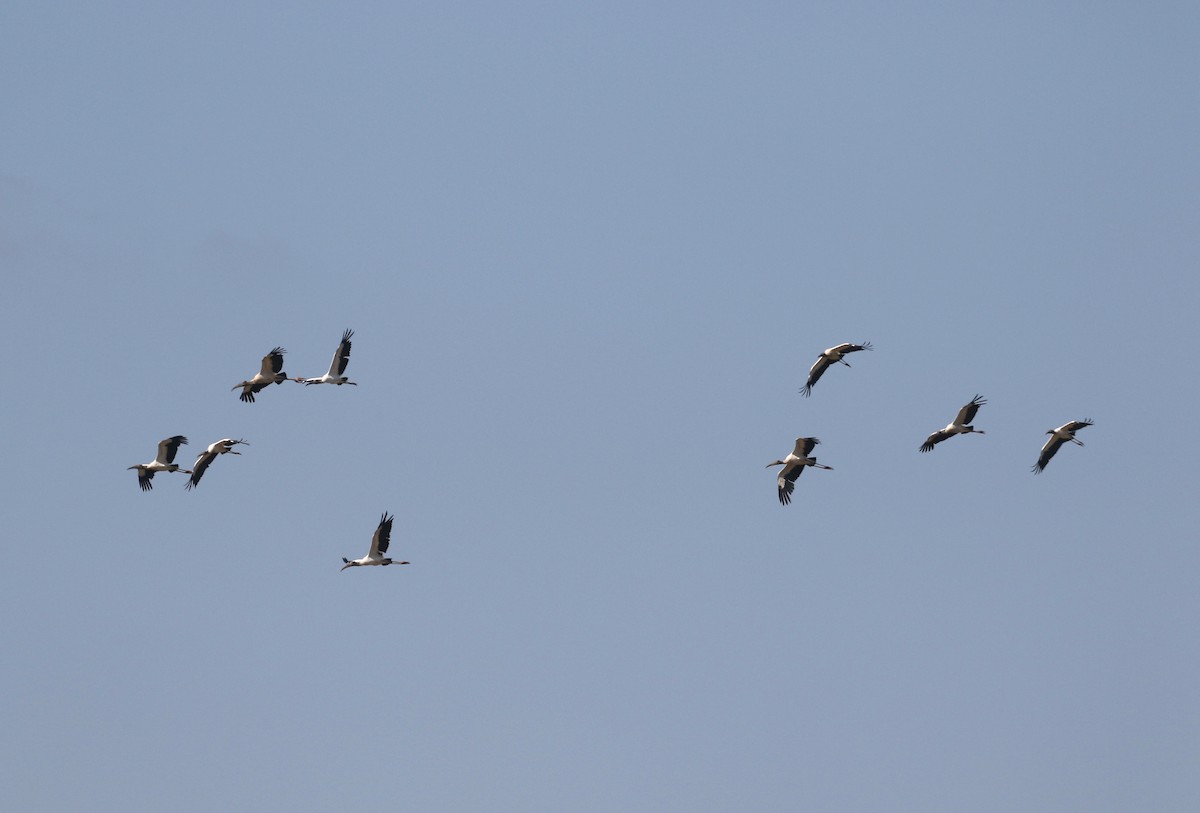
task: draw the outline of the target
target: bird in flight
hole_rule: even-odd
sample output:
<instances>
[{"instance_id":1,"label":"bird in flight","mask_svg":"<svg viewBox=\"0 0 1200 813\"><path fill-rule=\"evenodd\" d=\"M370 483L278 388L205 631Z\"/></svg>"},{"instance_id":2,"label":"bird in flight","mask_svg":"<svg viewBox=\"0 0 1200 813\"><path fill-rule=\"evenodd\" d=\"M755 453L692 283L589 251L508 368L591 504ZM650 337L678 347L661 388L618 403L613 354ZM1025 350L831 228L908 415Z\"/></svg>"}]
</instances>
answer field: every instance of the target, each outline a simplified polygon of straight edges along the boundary
<instances>
[{"instance_id":1,"label":"bird in flight","mask_svg":"<svg viewBox=\"0 0 1200 813\"><path fill-rule=\"evenodd\" d=\"M850 365L842 358L847 354L865 350L869 351L873 349L871 342L866 342L862 344L843 343L823 351L810 369L807 381L801 391L806 397L810 395L813 387L830 366L839 362L850 368Z\"/></svg>"},{"instance_id":2,"label":"bird in flight","mask_svg":"<svg viewBox=\"0 0 1200 813\"><path fill-rule=\"evenodd\" d=\"M983 430L976 429L970 424L981 406L987 401L977 394L971 401L962 407L953 421L944 428L929 435L920 448L922 453L932 451L935 445L955 435L960 434L974 433L985 434Z\"/></svg>"},{"instance_id":3,"label":"bird in flight","mask_svg":"<svg viewBox=\"0 0 1200 813\"><path fill-rule=\"evenodd\" d=\"M820 441L814 437L802 437L796 439L794 450L783 459L767 464L768 468L778 465L783 466L778 475L777 483L778 487L778 495L781 505L789 505L795 482L807 466L829 470L833 468L819 463L815 457L809 456Z\"/></svg>"}]
</instances>

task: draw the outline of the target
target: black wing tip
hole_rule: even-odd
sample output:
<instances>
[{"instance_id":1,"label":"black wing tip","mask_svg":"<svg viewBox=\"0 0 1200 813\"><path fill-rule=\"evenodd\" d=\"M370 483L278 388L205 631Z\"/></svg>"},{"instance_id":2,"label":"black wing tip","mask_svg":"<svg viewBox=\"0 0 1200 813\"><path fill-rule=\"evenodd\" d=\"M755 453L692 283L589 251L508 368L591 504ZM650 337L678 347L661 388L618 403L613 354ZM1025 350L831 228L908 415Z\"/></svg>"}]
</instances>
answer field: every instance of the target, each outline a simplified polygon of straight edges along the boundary
<instances>
[{"instance_id":1,"label":"black wing tip","mask_svg":"<svg viewBox=\"0 0 1200 813\"><path fill-rule=\"evenodd\" d=\"M860 350L873 351L873 344L869 341L857 345L858 349Z\"/></svg>"},{"instance_id":2,"label":"black wing tip","mask_svg":"<svg viewBox=\"0 0 1200 813\"><path fill-rule=\"evenodd\" d=\"M381 517L381 518L377 529L385 540L390 537L394 516L385 511Z\"/></svg>"},{"instance_id":3,"label":"black wing tip","mask_svg":"<svg viewBox=\"0 0 1200 813\"><path fill-rule=\"evenodd\" d=\"M791 500L791 496L790 493L781 490L779 493L779 498L780 504L785 506L790 504Z\"/></svg>"},{"instance_id":4,"label":"black wing tip","mask_svg":"<svg viewBox=\"0 0 1200 813\"><path fill-rule=\"evenodd\" d=\"M286 349L279 346L277 346L272 349L268 355L282 355L287 353Z\"/></svg>"},{"instance_id":5,"label":"black wing tip","mask_svg":"<svg viewBox=\"0 0 1200 813\"><path fill-rule=\"evenodd\" d=\"M351 329L345 329L342 337L342 341L349 341L352 337L354 335L354 331Z\"/></svg>"},{"instance_id":6,"label":"black wing tip","mask_svg":"<svg viewBox=\"0 0 1200 813\"><path fill-rule=\"evenodd\" d=\"M979 406L986 404L988 402L980 394L976 394L970 403L974 405Z\"/></svg>"},{"instance_id":7,"label":"black wing tip","mask_svg":"<svg viewBox=\"0 0 1200 813\"><path fill-rule=\"evenodd\" d=\"M812 384L807 384L798 391L805 397L810 397L812 390Z\"/></svg>"},{"instance_id":8,"label":"black wing tip","mask_svg":"<svg viewBox=\"0 0 1200 813\"><path fill-rule=\"evenodd\" d=\"M922 453L926 453L934 450L935 444L931 442L926 442L918 449Z\"/></svg>"}]
</instances>

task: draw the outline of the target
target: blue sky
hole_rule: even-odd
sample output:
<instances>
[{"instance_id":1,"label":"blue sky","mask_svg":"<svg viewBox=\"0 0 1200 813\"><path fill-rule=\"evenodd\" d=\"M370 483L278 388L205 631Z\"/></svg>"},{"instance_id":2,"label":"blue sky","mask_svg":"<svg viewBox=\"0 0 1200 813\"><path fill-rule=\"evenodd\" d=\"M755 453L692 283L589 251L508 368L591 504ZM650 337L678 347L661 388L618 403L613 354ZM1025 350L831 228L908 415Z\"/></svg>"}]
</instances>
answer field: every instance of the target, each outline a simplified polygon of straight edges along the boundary
<instances>
[{"instance_id":1,"label":"blue sky","mask_svg":"<svg viewBox=\"0 0 1200 813\"><path fill-rule=\"evenodd\" d=\"M1187 454L1187 407L1197 400L1197 11L1193 4L425 4L211 4L14 4L0 24L0 250L2 331L11 356L5 411L3 646L0 800L7 809L646 811L1194 811L1200 800L1197 483ZM229 389L282 344L290 375L321 375L344 328L357 331L349 372L358 388L275 386L246 406ZM159 475L145 495L129 470L171 434L186 434L185 461L222 436L250 440L242 456L220 458L190 494L181 475ZM797 435L819 435L825 471L806 472L786 509L764 464L787 453ZM341 556L362 557L382 511L396 513L392 552L413 565L338 572ZM989 399L975 423L988 434L953 439L924 456L916 448L977 391ZM1085 416L1097 421L1038 478L1029 473L1048 428ZM825 375L809 400L797 393L818 351L845 340L876 345Z\"/></svg>"}]
</instances>

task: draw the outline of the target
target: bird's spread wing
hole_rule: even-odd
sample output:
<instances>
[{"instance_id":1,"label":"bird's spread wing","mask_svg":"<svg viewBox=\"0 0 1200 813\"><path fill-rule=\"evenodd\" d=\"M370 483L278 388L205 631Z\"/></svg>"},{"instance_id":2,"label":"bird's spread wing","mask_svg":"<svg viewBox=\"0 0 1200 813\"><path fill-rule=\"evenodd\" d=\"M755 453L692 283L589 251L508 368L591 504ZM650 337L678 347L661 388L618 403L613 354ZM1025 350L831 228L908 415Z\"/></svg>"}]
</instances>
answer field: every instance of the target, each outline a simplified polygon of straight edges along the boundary
<instances>
[{"instance_id":1,"label":"bird's spread wing","mask_svg":"<svg viewBox=\"0 0 1200 813\"><path fill-rule=\"evenodd\" d=\"M287 352L281 347L275 347L272 351L262 358L260 374L273 380L274 376L282 370L283 364L283 354Z\"/></svg>"},{"instance_id":2,"label":"bird's spread wing","mask_svg":"<svg viewBox=\"0 0 1200 813\"><path fill-rule=\"evenodd\" d=\"M973 420L979 409L987 401L977 394L970 402L962 407L957 416L955 423L961 425L969 425Z\"/></svg>"},{"instance_id":3,"label":"bird's spread wing","mask_svg":"<svg viewBox=\"0 0 1200 813\"><path fill-rule=\"evenodd\" d=\"M203 475L209 466L217 456L219 452L211 451L207 451L199 455L193 469L193 472L185 486L186 490L190 490L197 486Z\"/></svg>"},{"instance_id":4,"label":"bird's spread wing","mask_svg":"<svg viewBox=\"0 0 1200 813\"><path fill-rule=\"evenodd\" d=\"M1083 419L1085 420L1072 421L1065 425L1063 428L1073 433L1080 430L1085 427L1093 425L1093 421L1089 419Z\"/></svg>"},{"instance_id":5,"label":"bird's spread wing","mask_svg":"<svg viewBox=\"0 0 1200 813\"><path fill-rule=\"evenodd\" d=\"M816 438L801 437L797 438L793 454L798 457L808 458L815 447L821 442Z\"/></svg>"},{"instance_id":6,"label":"bird's spread wing","mask_svg":"<svg viewBox=\"0 0 1200 813\"><path fill-rule=\"evenodd\" d=\"M837 346L834 350L842 354L861 351L865 350L869 351L873 349L872 342L865 342L862 344L844 343Z\"/></svg>"},{"instance_id":7,"label":"bird's spread wing","mask_svg":"<svg viewBox=\"0 0 1200 813\"><path fill-rule=\"evenodd\" d=\"M1037 462L1033 468L1034 473L1040 473L1063 444L1066 441L1052 434L1050 438L1043 446Z\"/></svg>"},{"instance_id":8,"label":"bird's spread wing","mask_svg":"<svg viewBox=\"0 0 1200 813\"><path fill-rule=\"evenodd\" d=\"M779 499L782 505L786 505L790 504L792 494L794 490L794 484L796 480L803 472L805 466L801 465L787 465L780 471L777 482Z\"/></svg>"},{"instance_id":9,"label":"bird's spread wing","mask_svg":"<svg viewBox=\"0 0 1200 813\"><path fill-rule=\"evenodd\" d=\"M807 381L801 392L806 396L811 395L811 389L820 378L831 363L822 354L813 365L810 370Z\"/></svg>"},{"instance_id":10,"label":"bird's spread wing","mask_svg":"<svg viewBox=\"0 0 1200 813\"><path fill-rule=\"evenodd\" d=\"M928 452L932 450L934 446L952 436L952 433L940 430L931 434L920 448L920 452Z\"/></svg>"},{"instance_id":11,"label":"bird's spread wing","mask_svg":"<svg viewBox=\"0 0 1200 813\"><path fill-rule=\"evenodd\" d=\"M141 490L148 491L152 489L152 483L151 481L154 476L154 472L140 469L138 471L138 479Z\"/></svg>"},{"instance_id":12,"label":"bird's spread wing","mask_svg":"<svg viewBox=\"0 0 1200 813\"><path fill-rule=\"evenodd\" d=\"M179 446L189 443L185 436L178 435L163 440L159 443L157 461L163 464L169 465L174 462Z\"/></svg>"},{"instance_id":13,"label":"bird's spread wing","mask_svg":"<svg viewBox=\"0 0 1200 813\"><path fill-rule=\"evenodd\" d=\"M352 345L351 338L353 334L353 330L345 330L341 341L334 355L329 370L329 375L334 376L342 376L348 364Z\"/></svg>"},{"instance_id":14,"label":"bird's spread wing","mask_svg":"<svg viewBox=\"0 0 1200 813\"><path fill-rule=\"evenodd\" d=\"M382 517L373 538L370 553L371 557L378 557L387 552L390 542L390 536L394 517L389 515L385 512Z\"/></svg>"}]
</instances>

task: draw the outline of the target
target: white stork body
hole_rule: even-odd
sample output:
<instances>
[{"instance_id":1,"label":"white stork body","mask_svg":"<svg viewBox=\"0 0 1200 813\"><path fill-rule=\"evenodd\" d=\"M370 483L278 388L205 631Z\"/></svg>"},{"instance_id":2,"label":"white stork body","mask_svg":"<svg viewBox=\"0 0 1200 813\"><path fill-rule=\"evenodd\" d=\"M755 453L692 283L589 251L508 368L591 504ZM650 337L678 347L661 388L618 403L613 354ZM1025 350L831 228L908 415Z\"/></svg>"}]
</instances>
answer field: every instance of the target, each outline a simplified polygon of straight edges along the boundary
<instances>
[{"instance_id":1,"label":"white stork body","mask_svg":"<svg viewBox=\"0 0 1200 813\"><path fill-rule=\"evenodd\" d=\"M980 407L987 401L977 394L970 402L962 407L953 421L944 428L931 434L920 448L922 453L931 451L935 445L955 435L960 434L972 433L985 434L983 430L975 429L970 423L974 418Z\"/></svg>"},{"instance_id":2,"label":"white stork body","mask_svg":"<svg viewBox=\"0 0 1200 813\"><path fill-rule=\"evenodd\" d=\"M823 351L811 368L808 377L806 384L801 391L806 397L810 395L813 387L828 368L832 365L840 362L846 366L851 367L843 358L846 354L865 350L869 351L873 349L871 342L866 342L862 344L843 343Z\"/></svg>"},{"instance_id":3,"label":"white stork body","mask_svg":"<svg viewBox=\"0 0 1200 813\"><path fill-rule=\"evenodd\" d=\"M360 559L350 560L343 557L344 566L341 570L358 566L385 566L393 564L404 565L411 564L406 561L398 561L385 557L389 546L392 527L394 517L389 515L385 511L372 538L372 543L368 555Z\"/></svg>"},{"instance_id":4,"label":"white stork body","mask_svg":"<svg viewBox=\"0 0 1200 813\"><path fill-rule=\"evenodd\" d=\"M181 435L177 435L162 440L159 444L155 460L149 463L132 466L126 470L137 469L139 486L144 492L152 489L152 479L157 472L173 472L180 471L186 474L192 474L191 471L182 469L173 462L180 446L188 443L187 438Z\"/></svg>"},{"instance_id":5,"label":"white stork body","mask_svg":"<svg viewBox=\"0 0 1200 813\"><path fill-rule=\"evenodd\" d=\"M1072 421L1055 429L1047 430L1046 434L1052 435L1042 448L1037 462L1032 469L1035 474L1040 473L1065 442L1071 442L1082 447L1084 443L1075 437L1075 433L1083 428L1093 425L1093 421L1086 419L1081 421Z\"/></svg>"},{"instance_id":6,"label":"white stork body","mask_svg":"<svg viewBox=\"0 0 1200 813\"><path fill-rule=\"evenodd\" d=\"M783 505L789 505L795 482L807 466L829 470L833 467L817 463L816 457L810 457L812 451L820 441L814 437L808 438L797 438L794 450L783 459L767 464L768 468L777 465L783 466L777 478L779 502Z\"/></svg>"},{"instance_id":7,"label":"white stork body","mask_svg":"<svg viewBox=\"0 0 1200 813\"><path fill-rule=\"evenodd\" d=\"M282 371L283 363L283 356L287 351L281 347L276 347L262 358L260 371L252 378L234 386L232 390L243 389L239 400L249 403L255 403L255 394L271 384L279 384L288 378L286 373Z\"/></svg>"},{"instance_id":8,"label":"white stork body","mask_svg":"<svg viewBox=\"0 0 1200 813\"><path fill-rule=\"evenodd\" d=\"M295 380L309 385L316 384L333 384L340 385L345 384L356 385L356 382L350 381L344 374L349 361L352 344L351 339L353 331L348 329L344 331L342 339L334 354L331 364L327 373L317 378L296 378Z\"/></svg>"},{"instance_id":9,"label":"white stork body","mask_svg":"<svg viewBox=\"0 0 1200 813\"><path fill-rule=\"evenodd\" d=\"M234 446L239 444L250 445L246 441L241 439L235 440L226 438L209 445L205 451L199 454L188 482L184 487L189 490L196 487L211 463L220 455L230 453L237 455L242 453L233 450Z\"/></svg>"}]
</instances>

